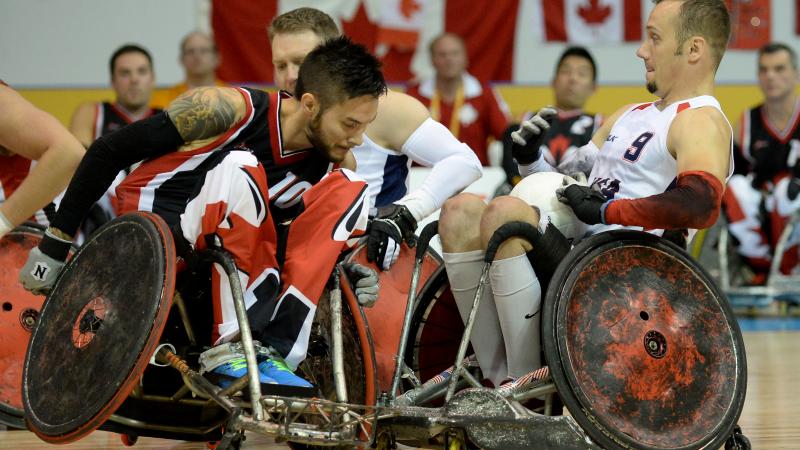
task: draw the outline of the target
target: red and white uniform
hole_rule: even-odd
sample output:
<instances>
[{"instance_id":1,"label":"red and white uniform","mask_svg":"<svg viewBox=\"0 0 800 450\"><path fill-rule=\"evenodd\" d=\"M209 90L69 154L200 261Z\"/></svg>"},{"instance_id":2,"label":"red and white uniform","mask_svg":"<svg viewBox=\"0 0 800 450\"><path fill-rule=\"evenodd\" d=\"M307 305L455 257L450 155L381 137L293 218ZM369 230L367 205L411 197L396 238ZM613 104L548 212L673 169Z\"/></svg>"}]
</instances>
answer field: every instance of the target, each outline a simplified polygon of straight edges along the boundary
<instances>
[{"instance_id":1,"label":"red and white uniform","mask_svg":"<svg viewBox=\"0 0 800 450\"><path fill-rule=\"evenodd\" d=\"M486 84L480 82L474 77L466 73L462 75L463 103L456 113L459 117L457 130L451 125L455 104L441 101L438 121L450 129L455 137L469 146L476 154L484 167L489 164L487 153L487 139L491 136L497 139L501 139L510 119L508 106L497 91ZM406 93L421 101L424 105L430 109L435 95L435 79L431 78L409 87Z\"/></svg>"},{"instance_id":2,"label":"red and white uniform","mask_svg":"<svg viewBox=\"0 0 800 450\"><path fill-rule=\"evenodd\" d=\"M255 338L279 351L290 365L295 366L305 358L311 324L318 300L340 253L366 228L368 208L366 183L349 170L331 170L332 164L314 148L288 153L283 148L279 117L281 102L288 93L267 94L258 90L238 88L248 104L244 118L216 140L198 149L169 153L141 164L116 189L122 212L133 210L151 211L160 215L172 226L179 224L184 237L196 250L219 245L234 256L245 293L248 316ZM231 337L239 330L225 272L216 265L212 271L215 329L214 338L219 342Z\"/></svg>"},{"instance_id":3,"label":"red and white uniform","mask_svg":"<svg viewBox=\"0 0 800 450\"><path fill-rule=\"evenodd\" d=\"M633 106L617 119L599 153L589 177L591 186L605 195L608 200L642 198L663 193L677 185L677 161L670 153L667 147L668 132L675 117L683 111L703 107L714 107L722 112L718 101L714 97L705 95L675 102L660 111L656 103L646 103ZM624 227L620 225L595 224L589 227L588 235L612 229L625 228L642 230L642 227ZM733 173L733 145L731 141L731 159L728 177ZM661 236L664 229L643 230ZM696 230L689 230L688 242Z\"/></svg>"},{"instance_id":4,"label":"red and white uniform","mask_svg":"<svg viewBox=\"0 0 800 450\"><path fill-rule=\"evenodd\" d=\"M793 201L788 198L787 191L792 169L800 160L800 101L798 101L785 129L779 130L768 121L764 104L745 111L742 116L739 129L740 152L737 156L735 174L729 182L723 200L723 208L727 216L729 230L738 242L737 250L757 274L756 283L766 279L777 243L790 217L800 206L800 198ZM787 243L780 270L784 273L791 273L800 258L798 245L800 236L793 235Z\"/></svg>"}]
</instances>

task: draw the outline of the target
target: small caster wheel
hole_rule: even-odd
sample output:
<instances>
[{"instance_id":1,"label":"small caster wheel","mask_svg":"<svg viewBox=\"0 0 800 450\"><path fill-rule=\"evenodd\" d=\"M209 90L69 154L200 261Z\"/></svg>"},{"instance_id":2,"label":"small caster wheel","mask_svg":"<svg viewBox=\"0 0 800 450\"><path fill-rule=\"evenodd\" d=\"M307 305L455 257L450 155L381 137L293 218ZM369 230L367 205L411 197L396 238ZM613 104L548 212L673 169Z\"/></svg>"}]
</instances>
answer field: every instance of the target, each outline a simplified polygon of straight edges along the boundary
<instances>
[{"instance_id":1,"label":"small caster wheel","mask_svg":"<svg viewBox=\"0 0 800 450\"><path fill-rule=\"evenodd\" d=\"M726 440L725 445L725 450L751 450L751 444L748 438L743 434L740 426L736 425L731 436Z\"/></svg>"},{"instance_id":2,"label":"small caster wheel","mask_svg":"<svg viewBox=\"0 0 800 450\"><path fill-rule=\"evenodd\" d=\"M135 445L138 440L138 436L129 434L121 434L120 437L122 444L126 447L131 447Z\"/></svg>"}]
</instances>

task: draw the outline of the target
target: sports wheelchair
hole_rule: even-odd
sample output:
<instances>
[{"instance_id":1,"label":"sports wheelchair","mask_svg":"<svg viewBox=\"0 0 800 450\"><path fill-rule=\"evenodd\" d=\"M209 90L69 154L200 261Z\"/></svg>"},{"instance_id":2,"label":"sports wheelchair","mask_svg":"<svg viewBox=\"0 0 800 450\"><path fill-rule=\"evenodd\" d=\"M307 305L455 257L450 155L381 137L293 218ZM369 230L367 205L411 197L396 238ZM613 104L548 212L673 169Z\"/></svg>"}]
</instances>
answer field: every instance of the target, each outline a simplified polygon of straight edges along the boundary
<instances>
[{"instance_id":1,"label":"sports wheelchair","mask_svg":"<svg viewBox=\"0 0 800 450\"><path fill-rule=\"evenodd\" d=\"M246 431L267 434L296 448L321 446L394 448L397 442L429 448L624 448L694 449L714 448L727 441L726 448L748 448L746 439L735 426L744 402L746 364L741 335L725 299L703 271L679 249L651 235L627 231L606 233L584 240L558 265L544 300L543 343L548 366L533 377L496 389L482 388L467 346L471 320L464 326L453 302L439 257L425 249L436 225L426 227L414 256L405 248L398 266L381 274L381 297L373 309L359 306L344 274L335 269L330 289L319 301L306 359L298 370L319 388L318 398L296 398L263 392L257 376L243 378L222 390L196 372L203 321L191 294L175 294L176 258L171 234L161 219L149 213L132 213L111 221L90 238L71 259L40 311L24 358L21 395L25 425L47 442L62 443L77 440L98 428L119 432L127 445L142 436L217 442L217 449L239 448ZM238 277L230 276L249 371L255 375L255 351L246 318ZM229 275L236 270L229 255L211 250L203 257L221 264ZM544 407L531 412L521 401L545 397ZM499 229L490 249L519 230ZM362 247L349 255L346 260L364 262ZM482 286L494 255L488 251ZM562 401L572 416L561 415Z\"/></svg>"}]
</instances>

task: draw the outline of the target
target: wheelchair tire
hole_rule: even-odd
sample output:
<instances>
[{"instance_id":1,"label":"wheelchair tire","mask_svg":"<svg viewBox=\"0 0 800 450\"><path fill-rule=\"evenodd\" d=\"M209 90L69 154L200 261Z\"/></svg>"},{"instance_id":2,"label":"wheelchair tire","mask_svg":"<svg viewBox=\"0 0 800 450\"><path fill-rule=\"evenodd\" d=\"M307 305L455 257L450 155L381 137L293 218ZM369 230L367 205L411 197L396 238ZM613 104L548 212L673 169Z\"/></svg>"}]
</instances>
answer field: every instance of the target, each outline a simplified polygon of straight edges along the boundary
<instances>
[{"instance_id":1,"label":"wheelchair tire","mask_svg":"<svg viewBox=\"0 0 800 450\"><path fill-rule=\"evenodd\" d=\"M703 269L682 249L654 235L630 230L617 230L598 234L581 241L558 266L545 299L543 321L545 351L558 392L574 418L598 444L607 449L682 449L719 448L729 436L742 410L746 385L746 361L741 333L726 298Z\"/></svg>"}]
</instances>

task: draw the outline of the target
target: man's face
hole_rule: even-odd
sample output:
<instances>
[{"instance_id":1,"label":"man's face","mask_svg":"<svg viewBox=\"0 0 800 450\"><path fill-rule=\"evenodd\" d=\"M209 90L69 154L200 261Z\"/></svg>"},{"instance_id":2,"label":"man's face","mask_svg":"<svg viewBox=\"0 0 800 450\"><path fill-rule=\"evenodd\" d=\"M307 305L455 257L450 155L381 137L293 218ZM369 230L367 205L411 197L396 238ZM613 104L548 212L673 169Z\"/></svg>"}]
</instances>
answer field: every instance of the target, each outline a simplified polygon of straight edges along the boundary
<instances>
[{"instance_id":1,"label":"man's face","mask_svg":"<svg viewBox=\"0 0 800 450\"><path fill-rule=\"evenodd\" d=\"M365 95L343 101L332 106L320 113L318 112L314 115L306 129L306 134L312 145L326 154L329 160L333 162L341 162L349 150L363 142L363 135L368 124L372 122L376 117L378 105L378 99L369 95Z\"/></svg>"},{"instance_id":2,"label":"man's face","mask_svg":"<svg viewBox=\"0 0 800 450\"><path fill-rule=\"evenodd\" d=\"M791 58L788 52L784 50L780 50L775 52L762 54L759 58L758 69L758 77L759 85L766 100L775 100L784 98L793 95L798 79L798 70L792 66Z\"/></svg>"},{"instance_id":3,"label":"man's face","mask_svg":"<svg viewBox=\"0 0 800 450\"><path fill-rule=\"evenodd\" d=\"M677 54L679 49L676 37L676 23L682 2L672 1L658 3L652 11L648 20L645 40L637 51L637 55L644 60L646 71L646 83L648 91L662 98L668 93L676 81L679 74L679 68L683 61L683 55Z\"/></svg>"},{"instance_id":4,"label":"man's face","mask_svg":"<svg viewBox=\"0 0 800 450\"><path fill-rule=\"evenodd\" d=\"M570 55L564 59L558 69L553 82L553 87L555 94L557 106L565 110L582 109L589 97L594 92L595 86L593 79L593 69L591 64L586 58L574 55Z\"/></svg>"},{"instance_id":5,"label":"man's face","mask_svg":"<svg viewBox=\"0 0 800 450\"><path fill-rule=\"evenodd\" d=\"M432 49L431 59L438 77L446 79L453 79L461 76L466 68L467 62L466 50L459 40L451 36L441 37Z\"/></svg>"},{"instance_id":6,"label":"man's face","mask_svg":"<svg viewBox=\"0 0 800 450\"><path fill-rule=\"evenodd\" d=\"M128 52L117 57L112 77L112 86L116 94L117 102L127 109L131 110L141 108L149 103L155 80L152 68L146 56L138 52Z\"/></svg>"},{"instance_id":7,"label":"man's face","mask_svg":"<svg viewBox=\"0 0 800 450\"><path fill-rule=\"evenodd\" d=\"M279 89L287 90L293 94L298 76L299 68L306 56L311 51L322 42L319 36L310 30L306 30L298 33L294 33L274 34L271 44L272 56L272 61L274 68L274 80Z\"/></svg>"},{"instance_id":8,"label":"man's face","mask_svg":"<svg viewBox=\"0 0 800 450\"><path fill-rule=\"evenodd\" d=\"M187 38L181 51L181 62L188 76L202 77L214 73L219 63L218 56L213 43L207 36L200 34L192 34Z\"/></svg>"}]
</instances>

